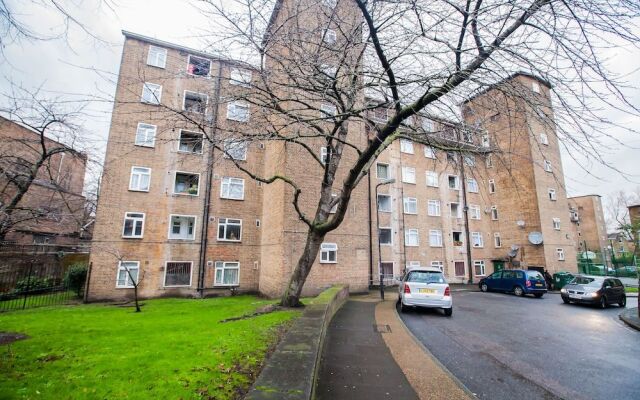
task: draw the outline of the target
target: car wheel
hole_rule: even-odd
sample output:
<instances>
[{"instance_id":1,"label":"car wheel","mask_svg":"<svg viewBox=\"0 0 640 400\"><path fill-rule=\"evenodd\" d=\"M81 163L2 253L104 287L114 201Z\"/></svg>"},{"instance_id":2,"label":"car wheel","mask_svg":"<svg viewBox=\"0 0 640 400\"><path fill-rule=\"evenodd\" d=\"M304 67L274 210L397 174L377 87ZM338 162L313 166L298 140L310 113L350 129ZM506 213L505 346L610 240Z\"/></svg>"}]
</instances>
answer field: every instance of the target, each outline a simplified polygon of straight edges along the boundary
<instances>
[{"instance_id":1,"label":"car wheel","mask_svg":"<svg viewBox=\"0 0 640 400\"><path fill-rule=\"evenodd\" d=\"M522 287L518 286L515 286L513 289L514 294L519 297L523 296L524 295L524 291L523 291Z\"/></svg>"},{"instance_id":2,"label":"car wheel","mask_svg":"<svg viewBox=\"0 0 640 400\"><path fill-rule=\"evenodd\" d=\"M537 298L541 298L543 297L543 293L536 293L533 295Z\"/></svg>"},{"instance_id":3,"label":"car wheel","mask_svg":"<svg viewBox=\"0 0 640 400\"><path fill-rule=\"evenodd\" d=\"M488 292L488 287L486 283L482 283L484 284L481 284L480 288L482 292Z\"/></svg>"},{"instance_id":4,"label":"car wheel","mask_svg":"<svg viewBox=\"0 0 640 400\"><path fill-rule=\"evenodd\" d=\"M603 309L607 307L607 303L606 298L605 296L602 296L600 300L599 307Z\"/></svg>"},{"instance_id":5,"label":"car wheel","mask_svg":"<svg viewBox=\"0 0 640 400\"><path fill-rule=\"evenodd\" d=\"M570 304L570 300L566 298L563 297L562 299L565 305L566 304Z\"/></svg>"},{"instance_id":6,"label":"car wheel","mask_svg":"<svg viewBox=\"0 0 640 400\"><path fill-rule=\"evenodd\" d=\"M623 295L621 298L620 302L618 303L620 307L624 308L625 306L626 308L626 296Z\"/></svg>"},{"instance_id":7,"label":"car wheel","mask_svg":"<svg viewBox=\"0 0 640 400\"><path fill-rule=\"evenodd\" d=\"M408 309L408 307L403 304L402 300L400 300L400 312L403 313L407 311Z\"/></svg>"},{"instance_id":8,"label":"car wheel","mask_svg":"<svg viewBox=\"0 0 640 400\"><path fill-rule=\"evenodd\" d=\"M446 317L447 315L448 317L452 316L452 306L451 308L447 308L443 309Z\"/></svg>"}]
</instances>

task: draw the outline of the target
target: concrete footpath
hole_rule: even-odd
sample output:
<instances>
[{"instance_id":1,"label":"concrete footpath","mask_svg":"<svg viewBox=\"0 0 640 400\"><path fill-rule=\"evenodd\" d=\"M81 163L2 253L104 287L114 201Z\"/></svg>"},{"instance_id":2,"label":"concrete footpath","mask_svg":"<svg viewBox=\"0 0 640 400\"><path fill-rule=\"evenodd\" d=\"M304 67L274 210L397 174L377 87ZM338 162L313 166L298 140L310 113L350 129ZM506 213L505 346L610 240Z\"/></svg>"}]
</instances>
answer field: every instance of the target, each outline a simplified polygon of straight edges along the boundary
<instances>
[{"instance_id":1,"label":"concrete footpath","mask_svg":"<svg viewBox=\"0 0 640 400\"><path fill-rule=\"evenodd\" d=\"M383 302L377 300L375 295L353 297L337 312L330 325L326 335L316 389L316 398L337 400L382 399L468 399L474 396L436 360L427 349L420 344L407 329L396 313L395 304L397 296L387 293L387 300Z\"/></svg>"}]
</instances>

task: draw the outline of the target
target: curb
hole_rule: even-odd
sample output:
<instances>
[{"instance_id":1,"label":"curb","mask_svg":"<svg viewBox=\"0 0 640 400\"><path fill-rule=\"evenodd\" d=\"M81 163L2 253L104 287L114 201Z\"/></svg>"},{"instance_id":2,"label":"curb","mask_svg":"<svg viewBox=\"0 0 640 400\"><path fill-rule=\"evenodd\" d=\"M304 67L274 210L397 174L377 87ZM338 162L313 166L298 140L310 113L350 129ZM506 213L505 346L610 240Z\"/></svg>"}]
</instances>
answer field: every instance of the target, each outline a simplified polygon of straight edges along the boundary
<instances>
[{"instance_id":1,"label":"curb","mask_svg":"<svg viewBox=\"0 0 640 400\"><path fill-rule=\"evenodd\" d=\"M640 331L640 319L638 316L638 308L632 308L626 309L619 315L620 320L621 320L630 327Z\"/></svg>"},{"instance_id":2,"label":"curb","mask_svg":"<svg viewBox=\"0 0 640 400\"><path fill-rule=\"evenodd\" d=\"M314 397L318 370L326 331L335 313L346 301L349 295L348 285L332 287L310 301L302 314L289 329L265 364L261 372L244 399L251 400L289 399L294 400L310 400Z\"/></svg>"}]
</instances>

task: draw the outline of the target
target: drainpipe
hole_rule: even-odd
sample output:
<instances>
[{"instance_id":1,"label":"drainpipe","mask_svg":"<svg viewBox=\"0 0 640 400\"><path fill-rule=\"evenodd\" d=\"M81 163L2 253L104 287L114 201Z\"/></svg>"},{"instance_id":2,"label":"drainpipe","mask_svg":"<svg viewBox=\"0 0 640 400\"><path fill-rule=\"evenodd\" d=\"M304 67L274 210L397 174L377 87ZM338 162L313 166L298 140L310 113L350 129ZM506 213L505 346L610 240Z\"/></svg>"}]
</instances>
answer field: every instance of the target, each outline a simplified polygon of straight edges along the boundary
<instances>
[{"instance_id":1,"label":"drainpipe","mask_svg":"<svg viewBox=\"0 0 640 400\"><path fill-rule=\"evenodd\" d=\"M464 157L461 151L458 155L459 155L459 160L461 179L462 199L464 222L464 228L465 236L467 261L469 274L468 284L473 284L473 274L472 255L471 253L472 249L470 240L469 221L468 212L469 208L467 203L466 180L465 170L464 163ZM460 143L461 141L460 132L458 131L457 138Z\"/></svg>"},{"instance_id":2,"label":"drainpipe","mask_svg":"<svg viewBox=\"0 0 640 400\"><path fill-rule=\"evenodd\" d=\"M206 253L208 242L208 237L209 221L212 185L213 171L215 133L218 119L218 111L220 95L222 63L220 60L216 78L216 85L214 91L215 106L212 111L211 125L212 125L209 150L207 156L207 173L205 187L205 194L203 212L203 220L201 232L199 255L199 261L198 284L197 290L201 298L204 297L204 285L206 262Z\"/></svg>"},{"instance_id":3,"label":"drainpipe","mask_svg":"<svg viewBox=\"0 0 640 400\"><path fill-rule=\"evenodd\" d=\"M369 228L369 290L371 290L373 286L373 232L372 209L371 181L371 168L370 166L368 176L368 206Z\"/></svg>"}]
</instances>

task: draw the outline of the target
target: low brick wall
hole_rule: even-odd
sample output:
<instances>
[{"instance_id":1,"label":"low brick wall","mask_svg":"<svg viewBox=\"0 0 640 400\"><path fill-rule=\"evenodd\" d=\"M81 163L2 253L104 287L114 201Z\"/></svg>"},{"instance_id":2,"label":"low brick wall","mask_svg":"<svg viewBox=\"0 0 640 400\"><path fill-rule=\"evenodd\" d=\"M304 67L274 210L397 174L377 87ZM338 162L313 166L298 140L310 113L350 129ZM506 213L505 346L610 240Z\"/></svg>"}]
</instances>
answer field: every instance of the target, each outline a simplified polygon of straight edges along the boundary
<instances>
[{"instance_id":1,"label":"low brick wall","mask_svg":"<svg viewBox=\"0 0 640 400\"><path fill-rule=\"evenodd\" d=\"M349 286L334 286L313 299L306 305L303 315L296 320L267 362L251 389L245 397L246 400L284 399L299 400L311 400L314 396L316 377L320 362L324 339L329 324L334 315L346 301L349 295Z\"/></svg>"}]
</instances>

